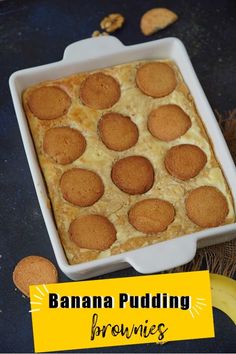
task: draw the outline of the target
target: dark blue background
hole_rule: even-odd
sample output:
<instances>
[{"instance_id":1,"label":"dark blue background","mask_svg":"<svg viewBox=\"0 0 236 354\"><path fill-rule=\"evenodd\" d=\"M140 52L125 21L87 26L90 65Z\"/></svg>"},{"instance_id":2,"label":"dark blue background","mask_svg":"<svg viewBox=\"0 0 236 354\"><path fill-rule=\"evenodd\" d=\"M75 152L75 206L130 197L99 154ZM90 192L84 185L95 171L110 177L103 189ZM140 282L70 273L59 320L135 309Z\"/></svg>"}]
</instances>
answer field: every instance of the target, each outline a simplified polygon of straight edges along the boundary
<instances>
[{"instance_id":1,"label":"dark blue background","mask_svg":"<svg viewBox=\"0 0 236 354\"><path fill-rule=\"evenodd\" d=\"M17 1L0 1L0 144L1 148L0 159L0 255L0 352L33 352L31 321L28 299L23 298L19 291L15 291L12 281L12 272L17 261L25 256L34 254L44 256L55 262L51 246L39 207L23 147L8 87L8 79L11 73L19 69L27 68L60 60L65 47L72 42L89 37L94 30L99 29L99 22L106 15L113 12L121 12L126 18L126 25L115 34L123 43L127 45L174 35L184 41L198 76L213 108L223 113L235 107L236 69L236 1L219 1L204 0L200 1L168 0L133 0L127 1L115 0L111 1L103 0L62 0L46 1L21 0ZM168 343L163 346L154 344L109 348L103 349L108 352L232 352L236 352L236 332L232 321L219 311L214 309L216 338ZM156 6L163 6L174 10L179 16L179 20L167 29L148 38L143 36L139 28L140 17L145 11ZM100 277L104 278L137 275L134 270L130 269ZM68 281L66 277L60 273L60 281ZM87 351L102 352L101 349ZM186 330L183 323L182 331Z\"/></svg>"}]
</instances>

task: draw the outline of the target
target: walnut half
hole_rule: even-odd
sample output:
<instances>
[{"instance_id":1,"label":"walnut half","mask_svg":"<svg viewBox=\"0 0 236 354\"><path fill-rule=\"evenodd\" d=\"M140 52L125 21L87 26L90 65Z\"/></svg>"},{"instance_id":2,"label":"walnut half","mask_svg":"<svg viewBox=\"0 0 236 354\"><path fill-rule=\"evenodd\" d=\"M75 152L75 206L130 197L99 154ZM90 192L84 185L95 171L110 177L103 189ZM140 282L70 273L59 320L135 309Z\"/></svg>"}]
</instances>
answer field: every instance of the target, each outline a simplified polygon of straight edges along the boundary
<instances>
[{"instance_id":1,"label":"walnut half","mask_svg":"<svg viewBox=\"0 0 236 354\"><path fill-rule=\"evenodd\" d=\"M107 16L100 22L100 26L101 28L109 33L113 32L122 27L125 19L123 18L125 17L118 13L114 13Z\"/></svg>"}]
</instances>

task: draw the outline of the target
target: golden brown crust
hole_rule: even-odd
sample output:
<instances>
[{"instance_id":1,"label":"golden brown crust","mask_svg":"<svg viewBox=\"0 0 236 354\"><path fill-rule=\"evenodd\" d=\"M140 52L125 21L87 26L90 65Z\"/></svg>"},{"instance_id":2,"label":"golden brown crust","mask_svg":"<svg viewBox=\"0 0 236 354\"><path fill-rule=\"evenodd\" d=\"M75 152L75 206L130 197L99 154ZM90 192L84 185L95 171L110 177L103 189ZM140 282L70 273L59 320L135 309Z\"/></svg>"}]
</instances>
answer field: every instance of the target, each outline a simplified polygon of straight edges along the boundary
<instances>
[{"instance_id":1,"label":"golden brown crust","mask_svg":"<svg viewBox=\"0 0 236 354\"><path fill-rule=\"evenodd\" d=\"M175 215L175 210L173 206L170 202L155 198L157 199L150 199L142 200L133 205L129 212L128 217L129 217L129 221L133 226L135 228L141 232L149 234L154 234L166 230L169 225L173 222Z\"/></svg>"},{"instance_id":2,"label":"golden brown crust","mask_svg":"<svg viewBox=\"0 0 236 354\"><path fill-rule=\"evenodd\" d=\"M104 192L104 186L101 178L94 172L89 170L76 168L66 171L62 176L60 182L60 186L62 194L65 200L75 205L79 206L84 207L92 205L99 200L102 196Z\"/></svg>"},{"instance_id":3,"label":"golden brown crust","mask_svg":"<svg viewBox=\"0 0 236 354\"><path fill-rule=\"evenodd\" d=\"M76 243L79 247L87 249L98 250L102 251L107 249L115 242L116 238L116 230L113 224L105 217L101 215L84 215L74 220L71 224L69 229L69 233L72 241Z\"/></svg>"},{"instance_id":4,"label":"golden brown crust","mask_svg":"<svg viewBox=\"0 0 236 354\"><path fill-rule=\"evenodd\" d=\"M99 73L90 74L83 82L80 89L80 98L83 103L87 106L94 109L105 109L110 108L119 100L120 96L120 86L118 82L111 76L105 74L101 72L97 72Z\"/></svg>"},{"instance_id":5,"label":"golden brown crust","mask_svg":"<svg viewBox=\"0 0 236 354\"><path fill-rule=\"evenodd\" d=\"M183 180L187 180L194 177L198 175L199 173L204 167L207 161L207 156L198 146L189 144L181 144L174 146L168 150L164 160L165 166L168 172L173 176L179 179Z\"/></svg>"},{"instance_id":6,"label":"golden brown crust","mask_svg":"<svg viewBox=\"0 0 236 354\"><path fill-rule=\"evenodd\" d=\"M116 151L122 151L126 150L130 148L137 143L139 135L138 129L136 125L132 121L129 117L114 112L110 112L102 116L99 122L98 127L99 132L101 139L106 146L110 149Z\"/></svg>"},{"instance_id":7,"label":"golden brown crust","mask_svg":"<svg viewBox=\"0 0 236 354\"><path fill-rule=\"evenodd\" d=\"M119 189L126 193L134 195L137 194L142 194L146 192L152 188L154 181L154 171L152 165L149 160L142 156L130 156L119 160L113 165L112 172L111 176L114 183Z\"/></svg>"},{"instance_id":8,"label":"golden brown crust","mask_svg":"<svg viewBox=\"0 0 236 354\"><path fill-rule=\"evenodd\" d=\"M168 142L169 141L174 140L183 135L184 135L191 126L191 120L187 114L178 106L173 104L164 105L152 110L148 117L148 128L151 134L158 139L164 141Z\"/></svg>"},{"instance_id":9,"label":"golden brown crust","mask_svg":"<svg viewBox=\"0 0 236 354\"><path fill-rule=\"evenodd\" d=\"M150 10L145 13L144 14L141 19L140 26L142 33L147 36L159 31L165 28L174 22L178 19L178 16L172 11L168 9L164 8L155 8Z\"/></svg>"},{"instance_id":10,"label":"golden brown crust","mask_svg":"<svg viewBox=\"0 0 236 354\"><path fill-rule=\"evenodd\" d=\"M50 129L46 132L44 137L43 146L44 152L50 156L56 163L63 164L68 164L79 158L84 152L86 147L86 141L84 137L78 130L67 127L56 127Z\"/></svg>"},{"instance_id":11,"label":"golden brown crust","mask_svg":"<svg viewBox=\"0 0 236 354\"><path fill-rule=\"evenodd\" d=\"M185 202L186 212L191 221L203 228L215 227L220 225L224 222L229 210L227 201L225 197L217 188L209 186L202 186L191 191L188 195Z\"/></svg>"},{"instance_id":12,"label":"golden brown crust","mask_svg":"<svg viewBox=\"0 0 236 354\"><path fill-rule=\"evenodd\" d=\"M13 281L16 287L25 295L29 297L29 286L32 285L48 284L53 283L57 283L58 279L58 275L56 267L47 259L43 257L37 256L27 256L19 261L15 267L13 274Z\"/></svg>"},{"instance_id":13,"label":"golden brown crust","mask_svg":"<svg viewBox=\"0 0 236 354\"><path fill-rule=\"evenodd\" d=\"M27 103L29 108L34 115L38 118L44 120L49 120L59 118L67 113L71 104L71 100L65 91L58 87L52 86L43 86L34 90L30 95Z\"/></svg>"},{"instance_id":14,"label":"golden brown crust","mask_svg":"<svg viewBox=\"0 0 236 354\"><path fill-rule=\"evenodd\" d=\"M137 85L142 92L147 95L156 98L163 97L170 94L175 88L177 84L175 74L173 70L169 65L165 63L155 62L149 62L139 67L136 74L136 81Z\"/></svg>"}]
</instances>

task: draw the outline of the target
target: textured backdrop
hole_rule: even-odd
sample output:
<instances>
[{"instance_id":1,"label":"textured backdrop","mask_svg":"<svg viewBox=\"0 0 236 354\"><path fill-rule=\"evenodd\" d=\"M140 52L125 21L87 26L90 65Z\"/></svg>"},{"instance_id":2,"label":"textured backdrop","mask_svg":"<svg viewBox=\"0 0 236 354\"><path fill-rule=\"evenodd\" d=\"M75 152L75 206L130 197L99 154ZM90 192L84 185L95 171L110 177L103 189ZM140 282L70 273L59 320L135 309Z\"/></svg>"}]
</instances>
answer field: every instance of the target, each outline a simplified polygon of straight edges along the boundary
<instances>
[{"instance_id":1,"label":"textured backdrop","mask_svg":"<svg viewBox=\"0 0 236 354\"><path fill-rule=\"evenodd\" d=\"M1 80L0 97L0 208L0 348L0 352L33 352L33 347L29 302L14 287L12 280L12 271L18 260L27 255L41 255L55 261L47 233L39 207L20 136L12 104L8 86L8 79L11 73L19 69L40 65L60 60L67 45L78 40L90 37L93 31L99 28L100 20L106 15L113 12L120 12L125 16L126 22L125 26L114 34L125 44L128 45L170 36L175 36L181 39L186 46L194 67L211 105L221 119L228 118L235 108L236 66L236 1L188 0L131 0L127 1L111 0L66 0L42 1L32 0L0 1L0 76ZM106 352L236 352L236 330L231 320L218 310L214 310L216 338L168 343L162 346L154 344L111 348L106 348ZM144 37L139 28L140 17L145 11L156 6L164 6L176 12L180 19L173 25L151 37ZM222 122L224 128L232 124L227 131L226 136L235 152L235 123ZM138 275L132 268L103 276L103 278ZM66 277L60 273L60 281L68 281ZM102 352L101 348L93 352Z\"/></svg>"}]
</instances>

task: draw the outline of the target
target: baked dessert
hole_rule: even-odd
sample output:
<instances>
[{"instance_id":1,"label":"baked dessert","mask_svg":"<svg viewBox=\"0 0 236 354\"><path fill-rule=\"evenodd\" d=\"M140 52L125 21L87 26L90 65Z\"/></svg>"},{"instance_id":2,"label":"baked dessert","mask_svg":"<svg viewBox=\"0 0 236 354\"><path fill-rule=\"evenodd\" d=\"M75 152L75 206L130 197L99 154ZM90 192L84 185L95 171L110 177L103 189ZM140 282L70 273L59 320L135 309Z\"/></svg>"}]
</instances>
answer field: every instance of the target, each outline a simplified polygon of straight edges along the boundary
<instances>
[{"instance_id":1,"label":"baked dessert","mask_svg":"<svg viewBox=\"0 0 236 354\"><path fill-rule=\"evenodd\" d=\"M176 65L168 60L154 60L129 63L94 71L76 74L58 80L43 82L28 88L23 94L23 103L46 184L58 231L69 263L74 264L108 256L191 233L207 228L235 222L235 215L231 193L203 124L198 114L192 97Z\"/></svg>"}]
</instances>

